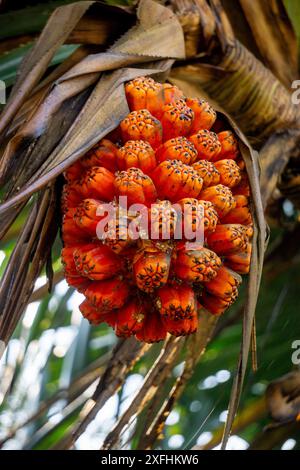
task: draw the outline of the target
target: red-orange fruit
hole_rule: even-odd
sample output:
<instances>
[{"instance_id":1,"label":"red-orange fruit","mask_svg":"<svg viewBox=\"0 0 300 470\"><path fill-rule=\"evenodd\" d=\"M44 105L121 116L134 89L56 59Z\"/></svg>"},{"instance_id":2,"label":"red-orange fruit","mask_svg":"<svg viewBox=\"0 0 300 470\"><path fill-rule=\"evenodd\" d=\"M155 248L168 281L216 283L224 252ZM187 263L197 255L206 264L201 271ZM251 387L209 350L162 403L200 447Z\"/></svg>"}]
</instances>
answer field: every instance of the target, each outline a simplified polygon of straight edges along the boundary
<instances>
[{"instance_id":1,"label":"red-orange fruit","mask_svg":"<svg viewBox=\"0 0 300 470\"><path fill-rule=\"evenodd\" d=\"M173 268L175 273L179 278L188 282L207 282L215 278L219 269L221 266L221 259L212 251L199 245L199 247L195 246L192 248L186 246L186 243L177 248L176 257Z\"/></svg>"},{"instance_id":2,"label":"red-orange fruit","mask_svg":"<svg viewBox=\"0 0 300 470\"><path fill-rule=\"evenodd\" d=\"M171 139L178 136L184 136L188 134L190 130L193 121L194 115L193 111L188 107L183 99L179 99L163 106L162 111L162 115L160 119L163 129L163 137L164 141Z\"/></svg>"},{"instance_id":3,"label":"red-orange fruit","mask_svg":"<svg viewBox=\"0 0 300 470\"><path fill-rule=\"evenodd\" d=\"M196 162L191 166L197 171L197 172L201 177L203 180L203 189L204 189L209 186L213 186L218 184L220 181L220 175L218 171L213 163L207 160L200 160Z\"/></svg>"},{"instance_id":4,"label":"red-orange fruit","mask_svg":"<svg viewBox=\"0 0 300 470\"><path fill-rule=\"evenodd\" d=\"M76 267L78 273L89 278L89 279L99 281L111 278L114 275L121 271L123 267L123 261L108 247L102 244L98 245L93 244L83 245L75 249L73 254Z\"/></svg>"},{"instance_id":5,"label":"red-orange fruit","mask_svg":"<svg viewBox=\"0 0 300 470\"><path fill-rule=\"evenodd\" d=\"M127 212L123 211L121 207L119 207L115 213L115 217L104 227L104 232L101 238L104 244L110 248L114 253L118 254L123 252L131 246L133 242L133 238L130 227L130 223L132 219L128 218Z\"/></svg>"},{"instance_id":6,"label":"red-orange fruit","mask_svg":"<svg viewBox=\"0 0 300 470\"><path fill-rule=\"evenodd\" d=\"M102 139L93 147L87 152L80 162L82 166L87 169L95 166L99 167L103 167L113 173L115 172L117 168L116 161L118 148L114 143L107 139Z\"/></svg>"},{"instance_id":7,"label":"red-orange fruit","mask_svg":"<svg viewBox=\"0 0 300 470\"><path fill-rule=\"evenodd\" d=\"M170 201L164 200L151 205L151 207L149 210L149 229L152 240L168 240L174 237L175 232L178 218L176 210L173 207Z\"/></svg>"},{"instance_id":8,"label":"red-orange fruit","mask_svg":"<svg viewBox=\"0 0 300 470\"><path fill-rule=\"evenodd\" d=\"M247 232L247 227L240 224L221 224L216 226L216 230L212 233L208 235L207 240L208 246L219 255L226 255L238 252L246 249L249 239L249 235Z\"/></svg>"},{"instance_id":9,"label":"red-orange fruit","mask_svg":"<svg viewBox=\"0 0 300 470\"><path fill-rule=\"evenodd\" d=\"M217 159L236 159L239 153L239 149L238 142L233 132L228 130L226 131L222 131L217 134L219 142L220 142L221 146L221 150L219 154L217 155Z\"/></svg>"},{"instance_id":10,"label":"red-orange fruit","mask_svg":"<svg viewBox=\"0 0 300 470\"><path fill-rule=\"evenodd\" d=\"M176 203L181 207L182 229L182 233L186 239L191 240L195 236L199 238L215 230L218 222L218 215L212 203L208 201L191 198L183 198Z\"/></svg>"},{"instance_id":11,"label":"red-orange fruit","mask_svg":"<svg viewBox=\"0 0 300 470\"><path fill-rule=\"evenodd\" d=\"M228 267L236 272L240 274L248 274L250 270L251 254L252 246L251 248L251 243L248 243L246 249L243 251L239 252L229 255L227 255L224 261L224 265Z\"/></svg>"},{"instance_id":12,"label":"red-orange fruit","mask_svg":"<svg viewBox=\"0 0 300 470\"><path fill-rule=\"evenodd\" d=\"M165 339L167 332L161 317L158 312L153 309L148 311L145 319L141 329L136 335L136 338L141 341L148 343L153 343L161 341Z\"/></svg>"},{"instance_id":13,"label":"red-orange fruit","mask_svg":"<svg viewBox=\"0 0 300 470\"><path fill-rule=\"evenodd\" d=\"M131 111L144 109L148 109L150 113L159 118L161 114L162 107L170 102L184 97L183 93L175 86L167 83L161 84L148 77L139 77L132 80L125 85L126 98Z\"/></svg>"},{"instance_id":14,"label":"red-orange fruit","mask_svg":"<svg viewBox=\"0 0 300 470\"><path fill-rule=\"evenodd\" d=\"M76 185L74 184L68 183L70 184L65 184L62 193L62 211L65 212L72 208L74 208L78 206L82 200L82 196Z\"/></svg>"},{"instance_id":15,"label":"red-orange fruit","mask_svg":"<svg viewBox=\"0 0 300 470\"><path fill-rule=\"evenodd\" d=\"M169 140L165 142L157 149L156 154L157 159L159 164L160 163L167 160L178 160L190 166L196 160L198 155L196 150L194 146L187 138L183 137L177 137Z\"/></svg>"},{"instance_id":16,"label":"red-orange fruit","mask_svg":"<svg viewBox=\"0 0 300 470\"><path fill-rule=\"evenodd\" d=\"M99 324L104 322L113 327L115 327L115 325L117 317L117 311L115 311L104 313L101 312L95 308L86 300L85 300L80 304L79 309L84 317L92 324L95 325L99 325Z\"/></svg>"},{"instance_id":17,"label":"red-orange fruit","mask_svg":"<svg viewBox=\"0 0 300 470\"><path fill-rule=\"evenodd\" d=\"M145 319L145 313L143 304L137 299L133 299L126 304L117 311L117 317L115 327L115 332L117 336L122 337L128 337L134 335L140 331L143 326Z\"/></svg>"},{"instance_id":18,"label":"red-orange fruit","mask_svg":"<svg viewBox=\"0 0 300 470\"><path fill-rule=\"evenodd\" d=\"M241 172L238 166L234 160L230 159L223 159L216 162L215 161L215 166L218 171L220 175L220 183L230 188L232 188L240 183L241 179Z\"/></svg>"},{"instance_id":19,"label":"red-orange fruit","mask_svg":"<svg viewBox=\"0 0 300 470\"><path fill-rule=\"evenodd\" d=\"M162 321L168 333L169 333L175 336L182 336L189 335L193 333L197 330L198 326L198 319L197 315L193 315L192 317L188 319L178 320L174 320L167 317L162 317Z\"/></svg>"},{"instance_id":20,"label":"red-orange fruit","mask_svg":"<svg viewBox=\"0 0 300 470\"><path fill-rule=\"evenodd\" d=\"M211 314L216 315L220 315L224 313L230 306L234 301L234 299L230 300L231 299L223 299L219 297L212 295L207 292L204 291L201 297L201 302L204 308L208 310Z\"/></svg>"},{"instance_id":21,"label":"red-orange fruit","mask_svg":"<svg viewBox=\"0 0 300 470\"><path fill-rule=\"evenodd\" d=\"M148 293L166 284L168 280L171 259L169 254L166 252L155 250L151 251L147 249L140 249L134 258L133 263L133 272L136 285L141 290Z\"/></svg>"},{"instance_id":22,"label":"red-orange fruit","mask_svg":"<svg viewBox=\"0 0 300 470\"><path fill-rule=\"evenodd\" d=\"M78 292L83 293L84 293L87 288L88 288L92 281L89 279L83 276L77 275L70 275L66 273L65 274L65 278L68 285L78 290Z\"/></svg>"},{"instance_id":23,"label":"red-orange fruit","mask_svg":"<svg viewBox=\"0 0 300 470\"><path fill-rule=\"evenodd\" d=\"M224 217L227 213L235 207L236 203L232 194L231 190L227 187L223 185L219 184L219 185L209 187L205 189L201 192L200 197L202 200L206 200L212 202L217 213L220 218Z\"/></svg>"},{"instance_id":24,"label":"red-orange fruit","mask_svg":"<svg viewBox=\"0 0 300 470\"><path fill-rule=\"evenodd\" d=\"M93 167L88 170L82 179L77 182L76 187L77 191L80 191L84 198L92 198L99 199L104 201L108 201L112 200L115 194L114 179L114 175L110 171L103 167Z\"/></svg>"},{"instance_id":25,"label":"red-orange fruit","mask_svg":"<svg viewBox=\"0 0 300 470\"><path fill-rule=\"evenodd\" d=\"M150 144L141 140L130 140L125 143L125 145L118 150L117 159L118 170L126 170L132 167L140 168L145 174L150 174L157 165L155 153Z\"/></svg>"},{"instance_id":26,"label":"red-orange fruit","mask_svg":"<svg viewBox=\"0 0 300 470\"><path fill-rule=\"evenodd\" d=\"M63 216L62 225L62 237L65 245L78 245L79 243L83 243L87 242L88 238L88 234L84 231L75 223L74 216L76 212L76 208L71 208L67 210Z\"/></svg>"},{"instance_id":27,"label":"red-orange fruit","mask_svg":"<svg viewBox=\"0 0 300 470\"><path fill-rule=\"evenodd\" d=\"M252 223L252 218L250 209L249 204L249 198L243 195L236 195L234 197L236 204L235 208L230 211L226 216L222 218L222 223L227 224L234 224L236 223L244 225L248 225Z\"/></svg>"},{"instance_id":28,"label":"red-orange fruit","mask_svg":"<svg viewBox=\"0 0 300 470\"><path fill-rule=\"evenodd\" d=\"M155 112L159 110L163 104L163 87L161 83L156 82L150 77L138 77L128 82L125 86L126 97L129 107L131 111L136 111L144 109L148 109L151 114L155 115Z\"/></svg>"},{"instance_id":29,"label":"red-orange fruit","mask_svg":"<svg viewBox=\"0 0 300 470\"><path fill-rule=\"evenodd\" d=\"M239 184L232 189L233 194L236 195L243 195L249 197L250 197L251 192L250 191L250 187L248 177L245 171L242 171L241 174L241 180Z\"/></svg>"},{"instance_id":30,"label":"red-orange fruit","mask_svg":"<svg viewBox=\"0 0 300 470\"><path fill-rule=\"evenodd\" d=\"M117 127L65 171L66 182L62 197L62 235L64 247L62 257L67 282L87 298L80 308L84 316L93 324L106 322L114 327L116 335L124 337L135 336L139 341L152 342L163 340L168 333L177 336L191 334L197 329L199 302L213 314L220 314L234 302L238 295L239 275L249 272L253 226L250 212L251 196L245 165L239 150L237 138L233 132L224 130L226 123L205 100L185 97L182 91L170 84L161 84L148 77L138 77L124 85L130 112Z\"/></svg>"},{"instance_id":31,"label":"red-orange fruit","mask_svg":"<svg viewBox=\"0 0 300 470\"><path fill-rule=\"evenodd\" d=\"M221 145L218 139L217 134L206 129L198 131L196 134L190 136L189 139L194 145L198 152L198 158L201 160L206 160L213 161L219 154L221 150Z\"/></svg>"},{"instance_id":32,"label":"red-orange fruit","mask_svg":"<svg viewBox=\"0 0 300 470\"><path fill-rule=\"evenodd\" d=\"M76 180L81 178L83 172L84 170L81 161L76 161L76 162L69 166L65 172L64 171L64 176L66 180L70 183L71 183Z\"/></svg>"},{"instance_id":33,"label":"red-orange fruit","mask_svg":"<svg viewBox=\"0 0 300 470\"><path fill-rule=\"evenodd\" d=\"M80 275L77 270L73 255L74 251L77 247L75 246L66 246L62 249L61 254L61 258L64 270L64 273L71 276L80 276Z\"/></svg>"},{"instance_id":34,"label":"red-orange fruit","mask_svg":"<svg viewBox=\"0 0 300 470\"><path fill-rule=\"evenodd\" d=\"M133 204L143 204L147 206L147 207L157 200L157 192L154 184L151 178L143 173L140 169L135 168L131 168L126 171L117 172L115 180L115 188L117 196L122 196L127 197L127 201L128 207Z\"/></svg>"},{"instance_id":35,"label":"red-orange fruit","mask_svg":"<svg viewBox=\"0 0 300 470\"><path fill-rule=\"evenodd\" d=\"M133 111L122 121L120 125L122 136L123 141L125 142L129 140L143 140L149 143L154 150L161 145L162 141L162 125L160 121L153 116L151 114L147 109L143 109L139 111Z\"/></svg>"},{"instance_id":36,"label":"red-orange fruit","mask_svg":"<svg viewBox=\"0 0 300 470\"><path fill-rule=\"evenodd\" d=\"M241 284L242 280L239 274L224 266L222 266L218 271L217 276L211 281L205 283L205 290L210 294L228 301L229 302L233 302L237 298L238 292L238 286Z\"/></svg>"},{"instance_id":37,"label":"red-orange fruit","mask_svg":"<svg viewBox=\"0 0 300 470\"><path fill-rule=\"evenodd\" d=\"M85 199L79 204L74 213L74 220L77 226L92 237L96 237L96 231L98 223L106 216L107 212L106 207L107 204L95 199L89 198Z\"/></svg>"},{"instance_id":38,"label":"red-orange fruit","mask_svg":"<svg viewBox=\"0 0 300 470\"><path fill-rule=\"evenodd\" d=\"M130 293L130 287L127 282L117 277L116 278L102 281L96 281L92 283L85 291L85 295L90 304L102 312L106 313L114 309L120 308L124 305L127 300Z\"/></svg>"},{"instance_id":39,"label":"red-orange fruit","mask_svg":"<svg viewBox=\"0 0 300 470\"><path fill-rule=\"evenodd\" d=\"M152 175L153 180L157 189L159 198L164 199L168 199L172 202L176 202L180 199L187 197L195 197L199 196L203 184L202 179L193 168L177 160L168 160L161 163L154 171Z\"/></svg>"},{"instance_id":40,"label":"red-orange fruit","mask_svg":"<svg viewBox=\"0 0 300 470\"><path fill-rule=\"evenodd\" d=\"M205 129L209 130L213 125L217 117L217 115L215 111L206 100L197 98L187 98L186 103L192 110L194 113L194 118L192 126L189 133L195 133L200 130Z\"/></svg>"},{"instance_id":41,"label":"red-orange fruit","mask_svg":"<svg viewBox=\"0 0 300 470\"><path fill-rule=\"evenodd\" d=\"M197 302L195 293L193 289L187 285L181 284L180 285L166 286L159 289L157 293L157 297L156 305L161 316L175 320L192 319L197 313Z\"/></svg>"}]
</instances>

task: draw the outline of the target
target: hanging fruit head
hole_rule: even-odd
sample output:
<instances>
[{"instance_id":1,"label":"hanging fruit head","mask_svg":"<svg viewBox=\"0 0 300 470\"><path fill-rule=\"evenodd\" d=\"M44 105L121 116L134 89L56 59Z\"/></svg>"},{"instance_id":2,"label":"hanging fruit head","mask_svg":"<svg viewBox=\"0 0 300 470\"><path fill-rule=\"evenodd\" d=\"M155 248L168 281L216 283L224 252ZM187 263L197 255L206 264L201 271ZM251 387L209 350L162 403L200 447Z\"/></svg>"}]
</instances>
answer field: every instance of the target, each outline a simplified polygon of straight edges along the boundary
<instances>
[{"instance_id":1,"label":"hanging fruit head","mask_svg":"<svg viewBox=\"0 0 300 470\"><path fill-rule=\"evenodd\" d=\"M245 163L239 150L238 140L232 131L224 128L224 119L220 118L206 100L186 97L175 85L158 83L149 77L138 77L125 84L125 91L130 112L108 136L97 143L80 159L71 165L64 173L66 181L62 195L62 260L67 283L86 296L79 308L85 318L94 326L104 322L113 327L117 336L125 338L135 336L138 340L151 343L165 339L167 333L177 336L192 334L198 327L198 309L205 308L213 315L220 315L237 299L241 275L249 272L251 254L252 220L250 208L251 196Z\"/></svg>"}]
</instances>

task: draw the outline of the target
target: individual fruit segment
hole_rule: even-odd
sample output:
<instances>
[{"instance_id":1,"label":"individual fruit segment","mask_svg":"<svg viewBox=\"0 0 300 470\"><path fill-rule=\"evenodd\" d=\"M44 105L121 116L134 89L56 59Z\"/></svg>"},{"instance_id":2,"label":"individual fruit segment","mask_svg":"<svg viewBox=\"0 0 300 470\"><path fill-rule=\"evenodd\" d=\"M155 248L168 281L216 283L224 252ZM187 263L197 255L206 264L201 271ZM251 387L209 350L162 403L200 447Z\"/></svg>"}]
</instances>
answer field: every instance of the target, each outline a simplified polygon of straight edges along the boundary
<instances>
[{"instance_id":1,"label":"individual fruit segment","mask_svg":"<svg viewBox=\"0 0 300 470\"><path fill-rule=\"evenodd\" d=\"M130 140L143 140L149 143L154 150L161 145L162 141L162 125L160 121L153 116L151 114L147 109L143 109L139 111L133 111L122 121L120 125L122 136L123 142Z\"/></svg>"},{"instance_id":2,"label":"individual fruit segment","mask_svg":"<svg viewBox=\"0 0 300 470\"><path fill-rule=\"evenodd\" d=\"M140 331L143 326L145 319L145 313L144 308L142 302L137 299L133 299L125 305L119 309L118 308L117 314L115 330L116 335L120 337L128 337L134 335Z\"/></svg>"},{"instance_id":3,"label":"individual fruit segment","mask_svg":"<svg viewBox=\"0 0 300 470\"><path fill-rule=\"evenodd\" d=\"M201 161L202 159L212 161L218 156L221 151L221 145L218 139L217 134L206 129L198 131L196 134L190 136L189 139L194 145L198 152L198 157Z\"/></svg>"},{"instance_id":4,"label":"individual fruit segment","mask_svg":"<svg viewBox=\"0 0 300 470\"><path fill-rule=\"evenodd\" d=\"M65 245L77 246L80 243L86 243L88 240L88 234L77 225L74 218L76 212L76 208L71 208L66 210L63 216L62 225L62 235Z\"/></svg>"},{"instance_id":5,"label":"individual fruit segment","mask_svg":"<svg viewBox=\"0 0 300 470\"><path fill-rule=\"evenodd\" d=\"M153 292L168 282L169 273L171 258L169 253L158 249L152 246L144 246L136 253L133 262L133 271L135 282L138 288L144 292L149 293Z\"/></svg>"},{"instance_id":6,"label":"individual fruit segment","mask_svg":"<svg viewBox=\"0 0 300 470\"><path fill-rule=\"evenodd\" d=\"M175 234L177 223L178 216L176 211L169 200L163 200L151 205L149 212L149 229L152 240L169 240L173 238Z\"/></svg>"},{"instance_id":7,"label":"individual fruit segment","mask_svg":"<svg viewBox=\"0 0 300 470\"><path fill-rule=\"evenodd\" d=\"M216 277L212 281L205 283L205 290L210 294L229 302L234 302L237 297L238 293L238 286L241 284L242 280L239 274L224 266L219 269Z\"/></svg>"},{"instance_id":8,"label":"individual fruit segment","mask_svg":"<svg viewBox=\"0 0 300 470\"><path fill-rule=\"evenodd\" d=\"M157 298L156 305L162 317L169 318L173 320L179 320L192 319L197 313L197 303L196 296L194 290L190 286L182 284L178 284L180 285L165 286L158 290L157 294Z\"/></svg>"},{"instance_id":9,"label":"individual fruit segment","mask_svg":"<svg viewBox=\"0 0 300 470\"><path fill-rule=\"evenodd\" d=\"M214 231L218 222L218 215L212 203L208 201L195 199L196 198L183 198L176 203L181 207L182 233L185 239L192 240L196 237L204 242L204 235Z\"/></svg>"},{"instance_id":10,"label":"individual fruit segment","mask_svg":"<svg viewBox=\"0 0 300 470\"><path fill-rule=\"evenodd\" d=\"M118 150L117 157L117 165L119 170L126 170L132 167L138 168L142 170L145 174L150 174L157 165L155 153L150 144L141 140L133 141L135 140L130 140L125 143L125 145Z\"/></svg>"},{"instance_id":11,"label":"individual fruit segment","mask_svg":"<svg viewBox=\"0 0 300 470\"><path fill-rule=\"evenodd\" d=\"M231 191L229 188L223 185L219 184L219 185L209 187L202 191L200 195L200 199L207 200L213 203L214 207L220 218L224 217L225 215L235 207L236 203Z\"/></svg>"},{"instance_id":12,"label":"individual fruit segment","mask_svg":"<svg viewBox=\"0 0 300 470\"><path fill-rule=\"evenodd\" d=\"M65 274L65 278L68 285L78 290L78 292L82 293L83 294L87 288L91 285L91 280L83 276L75 275L70 275L66 273Z\"/></svg>"},{"instance_id":13,"label":"individual fruit segment","mask_svg":"<svg viewBox=\"0 0 300 470\"><path fill-rule=\"evenodd\" d=\"M143 173L140 169L135 168L131 168L126 171L117 172L115 180L115 189L118 196L122 196L127 198L128 207L134 204L143 204L149 206L156 201L157 197L157 192L153 182L151 178Z\"/></svg>"},{"instance_id":14,"label":"individual fruit segment","mask_svg":"<svg viewBox=\"0 0 300 470\"><path fill-rule=\"evenodd\" d=\"M69 183L64 186L62 193L62 198L61 202L62 210L64 213L73 208L75 208L81 203L82 199L82 195L79 189L75 182L74 184Z\"/></svg>"},{"instance_id":15,"label":"individual fruit segment","mask_svg":"<svg viewBox=\"0 0 300 470\"><path fill-rule=\"evenodd\" d=\"M171 139L178 136L184 136L188 134L191 128L194 116L193 111L186 104L185 100L181 99L179 100L173 101L163 106L162 111L161 121L163 129L163 137L164 141Z\"/></svg>"},{"instance_id":16,"label":"individual fruit segment","mask_svg":"<svg viewBox=\"0 0 300 470\"><path fill-rule=\"evenodd\" d=\"M141 341L148 343L153 343L161 341L165 339L167 332L161 317L156 310L153 309L147 312L147 313L141 329L140 329L136 335L136 338Z\"/></svg>"},{"instance_id":17,"label":"individual fruit segment","mask_svg":"<svg viewBox=\"0 0 300 470\"><path fill-rule=\"evenodd\" d=\"M64 176L66 180L70 183L77 180L78 179L80 179L84 170L84 168L82 165L81 161L76 161L76 162L69 166L65 172L64 171Z\"/></svg>"},{"instance_id":18,"label":"individual fruit segment","mask_svg":"<svg viewBox=\"0 0 300 470\"><path fill-rule=\"evenodd\" d=\"M107 212L106 205L100 201L92 198L88 198L83 200L78 206L74 212L74 220L77 226L83 231L88 233L91 237L95 237L98 223L104 218Z\"/></svg>"},{"instance_id":19,"label":"individual fruit segment","mask_svg":"<svg viewBox=\"0 0 300 470\"><path fill-rule=\"evenodd\" d=\"M174 264L174 273L181 279L188 282L206 282L210 281L216 277L218 271L221 266L221 259L212 251L199 245L199 247L194 247L191 249L184 244L177 248L176 257Z\"/></svg>"},{"instance_id":20,"label":"individual fruit segment","mask_svg":"<svg viewBox=\"0 0 300 470\"><path fill-rule=\"evenodd\" d=\"M240 224L221 224L216 226L216 230L212 233L208 235L207 240L208 246L219 255L226 255L234 253L245 250L249 241L249 236L247 227Z\"/></svg>"},{"instance_id":21,"label":"individual fruit segment","mask_svg":"<svg viewBox=\"0 0 300 470\"><path fill-rule=\"evenodd\" d=\"M219 141L221 145L221 150L217 156L215 157L214 161L216 161L216 159L236 159L239 154L239 151L238 142L232 131L228 130L220 132L217 135Z\"/></svg>"},{"instance_id":22,"label":"individual fruit segment","mask_svg":"<svg viewBox=\"0 0 300 470\"><path fill-rule=\"evenodd\" d=\"M197 171L197 172L201 177L203 180L203 189L209 186L213 186L218 184L220 181L220 174L217 169L213 163L207 160L200 160L196 162L191 166Z\"/></svg>"},{"instance_id":23,"label":"individual fruit segment","mask_svg":"<svg viewBox=\"0 0 300 470\"><path fill-rule=\"evenodd\" d=\"M123 261L108 247L104 245L95 246L95 244L87 244L74 249L73 255L76 267L78 273L89 278L89 279L99 281L113 277L113 275L119 273L123 267Z\"/></svg>"},{"instance_id":24,"label":"individual fruit segment","mask_svg":"<svg viewBox=\"0 0 300 470\"><path fill-rule=\"evenodd\" d=\"M249 204L249 198L243 195L234 195L235 203L235 207L222 218L222 223L227 224L233 224L237 223L239 224L248 225L252 223L252 218L250 209Z\"/></svg>"},{"instance_id":25,"label":"individual fruit segment","mask_svg":"<svg viewBox=\"0 0 300 470\"><path fill-rule=\"evenodd\" d=\"M76 186L76 190L81 193L84 198L93 197L91 198L99 199L104 201L108 201L112 200L115 194L114 179L114 175L110 171L103 167L93 167L89 169L81 180L77 182Z\"/></svg>"},{"instance_id":26,"label":"individual fruit segment","mask_svg":"<svg viewBox=\"0 0 300 470\"><path fill-rule=\"evenodd\" d=\"M116 322L117 316L117 312L115 311L104 313L101 312L95 308L86 300L80 304L79 309L84 317L93 325L97 325L103 322L104 322L113 327L114 329Z\"/></svg>"},{"instance_id":27,"label":"individual fruit segment","mask_svg":"<svg viewBox=\"0 0 300 470\"><path fill-rule=\"evenodd\" d=\"M160 118L162 111L162 107L170 102L184 97L182 91L175 86L167 83L161 84L148 77L139 77L133 80L132 80L125 85L126 96L130 110L132 111L144 109L148 109L153 116Z\"/></svg>"},{"instance_id":28,"label":"individual fruit segment","mask_svg":"<svg viewBox=\"0 0 300 470\"><path fill-rule=\"evenodd\" d=\"M196 314L191 317L191 318L179 320L174 320L170 318L166 317L162 317L162 321L168 333L169 333L175 336L182 336L189 335L193 333L197 330L198 326L198 318Z\"/></svg>"},{"instance_id":29,"label":"individual fruit segment","mask_svg":"<svg viewBox=\"0 0 300 470\"><path fill-rule=\"evenodd\" d=\"M203 182L202 179L194 169L178 160L168 160L161 163L153 172L152 177L158 192L158 196L162 199L168 199L172 202L175 202L185 197L198 197L201 191Z\"/></svg>"},{"instance_id":30,"label":"individual fruit segment","mask_svg":"<svg viewBox=\"0 0 300 470\"><path fill-rule=\"evenodd\" d=\"M114 143L107 139L102 139L93 147L87 153L81 160L81 164L83 168L87 169L91 168L95 166L99 167L103 167L113 173L116 171L117 167L116 163L118 147Z\"/></svg>"},{"instance_id":31,"label":"individual fruit segment","mask_svg":"<svg viewBox=\"0 0 300 470\"><path fill-rule=\"evenodd\" d=\"M136 111L144 109L148 109L153 116L162 106L163 104L163 87L161 83L156 82L150 77L139 77L132 80L125 85L126 96L129 107L131 111Z\"/></svg>"},{"instance_id":32,"label":"individual fruit segment","mask_svg":"<svg viewBox=\"0 0 300 470\"><path fill-rule=\"evenodd\" d=\"M197 98L188 98L186 101L187 106L191 108L194 113L194 118L192 126L190 130L190 134L197 133L200 129L205 129L209 130L213 125L217 117L217 115L215 111L206 100Z\"/></svg>"},{"instance_id":33,"label":"individual fruit segment","mask_svg":"<svg viewBox=\"0 0 300 470\"><path fill-rule=\"evenodd\" d=\"M204 291L201 297L201 302L204 308L208 310L211 314L216 315L220 315L224 313L232 304L234 301L234 299L223 299L219 297L212 295L207 292Z\"/></svg>"},{"instance_id":34,"label":"individual fruit segment","mask_svg":"<svg viewBox=\"0 0 300 470\"><path fill-rule=\"evenodd\" d=\"M224 159L216 162L215 161L215 166L218 171L220 175L220 183L227 186L227 187L232 188L240 183L241 179L241 173L240 169L233 159Z\"/></svg>"},{"instance_id":35,"label":"individual fruit segment","mask_svg":"<svg viewBox=\"0 0 300 470\"><path fill-rule=\"evenodd\" d=\"M236 195L243 195L249 197L250 197L250 188L249 181L247 175L245 171L241 172L241 180L239 184L232 189L233 194Z\"/></svg>"},{"instance_id":36,"label":"individual fruit segment","mask_svg":"<svg viewBox=\"0 0 300 470\"><path fill-rule=\"evenodd\" d=\"M196 160L198 155L196 150L194 146L187 138L183 137L177 137L166 141L157 149L156 154L158 163L168 160L178 160L190 166Z\"/></svg>"},{"instance_id":37,"label":"individual fruit segment","mask_svg":"<svg viewBox=\"0 0 300 470\"><path fill-rule=\"evenodd\" d=\"M103 313L106 313L114 309L121 308L125 303L128 299L130 292L130 288L127 282L118 277L109 280L93 282L85 291L85 295L90 304L97 309Z\"/></svg>"},{"instance_id":38,"label":"individual fruit segment","mask_svg":"<svg viewBox=\"0 0 300 470\"><path fill-rule=\"evenodd\" d=\"M224 265L230 268L236 272L240 274L248 274L250 270L251 254L252 249L251 244L252 243L248 243L246 248L242 251L228 255L226 257L224 261Z\"/></svg>"}]
</instances>

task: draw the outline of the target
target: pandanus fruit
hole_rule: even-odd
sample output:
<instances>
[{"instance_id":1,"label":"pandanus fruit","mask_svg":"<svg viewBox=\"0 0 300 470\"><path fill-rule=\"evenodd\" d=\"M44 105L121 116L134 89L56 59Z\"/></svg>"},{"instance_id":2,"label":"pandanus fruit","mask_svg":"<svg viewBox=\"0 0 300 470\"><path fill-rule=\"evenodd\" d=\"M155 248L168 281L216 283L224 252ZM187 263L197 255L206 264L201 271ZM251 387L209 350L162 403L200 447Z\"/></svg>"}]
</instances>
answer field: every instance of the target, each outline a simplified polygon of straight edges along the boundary
<instances>
[{"instance_id":1,"label":"pandanus fruit","mask_svg":"<svg viewBox=\"0 0 300 470\"><path fill-rule=\"evenodd\" d=\"M151 77L139 77L125 84L125 91L130 111L110 138L102 139L81 158L65 171L66 182L62 194L62 234L63 244L62 257L67 283L86 296L79 308L83 316L93 325L106 323L115 329L115 335L127 338L134 335L139 341L152 343L163 340L168 333L177 336L193 334L198 327L198 315L201 307L215 315L220 315L236 300L242 274L248 274L251 257L252 220L250 207L251 197L249 183L237 139L232 131L222 127L215 111L206 100L186 97L176 86L155 82Z\"/></svg>"}]
</instances>

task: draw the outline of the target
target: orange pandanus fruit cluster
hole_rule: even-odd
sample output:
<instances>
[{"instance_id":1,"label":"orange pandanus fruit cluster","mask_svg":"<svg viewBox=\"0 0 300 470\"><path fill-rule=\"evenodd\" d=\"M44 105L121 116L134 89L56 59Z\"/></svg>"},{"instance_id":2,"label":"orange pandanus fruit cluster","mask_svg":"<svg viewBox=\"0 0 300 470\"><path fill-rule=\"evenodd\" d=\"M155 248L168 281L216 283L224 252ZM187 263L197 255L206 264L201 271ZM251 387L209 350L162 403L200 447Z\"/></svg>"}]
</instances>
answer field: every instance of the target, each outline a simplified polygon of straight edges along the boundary
<instances>
[{"instance_id":1,"label":"orange pandanus fruit cluster","mask_svg":"<svg viewBox=\"0 0 300 470\"><path fill-rule=\"evenodd\" d=\"M175 85L157 83L151 78L140 77L126 84L125 89L130 112L113 133L101 141L65 172L66 183L63 190L62 203L63 216L62 235L64 245L62 256L67 283L86 296L80 307L83 316L95 325L105 322L113 327L117 336L126 337L134 335L139 341L152 342L163 340L167 333L178 336L192 334L198 327L199 309L204 308L212 314L220 315L236 300L242 275L249 273L251 251L252 221L249 203L251 198L248 180L236 137L231 130L223 129L222 122L206 100L186 97Z\"/></svg>"}]
</instances>

